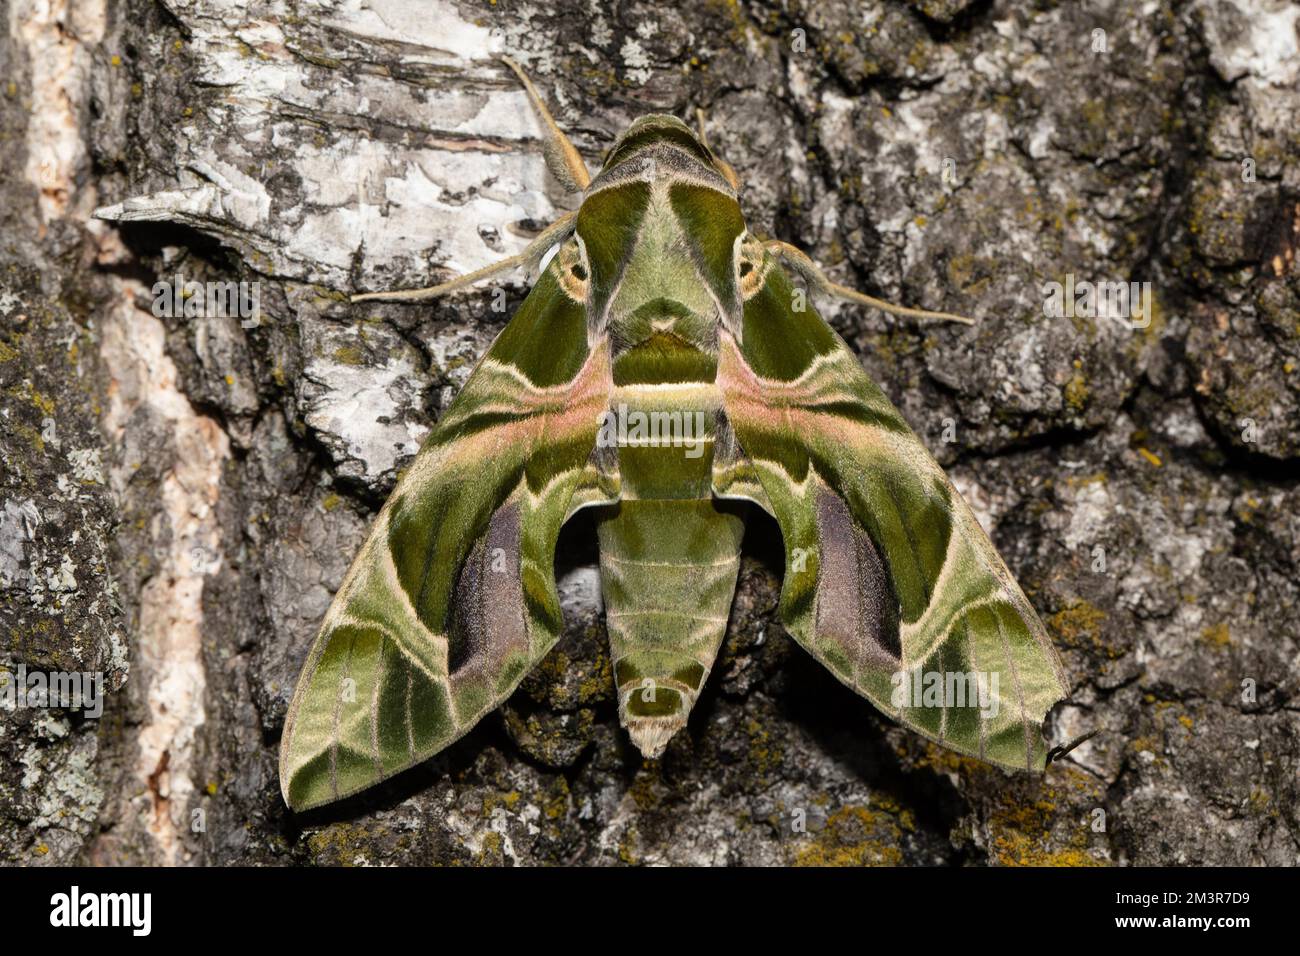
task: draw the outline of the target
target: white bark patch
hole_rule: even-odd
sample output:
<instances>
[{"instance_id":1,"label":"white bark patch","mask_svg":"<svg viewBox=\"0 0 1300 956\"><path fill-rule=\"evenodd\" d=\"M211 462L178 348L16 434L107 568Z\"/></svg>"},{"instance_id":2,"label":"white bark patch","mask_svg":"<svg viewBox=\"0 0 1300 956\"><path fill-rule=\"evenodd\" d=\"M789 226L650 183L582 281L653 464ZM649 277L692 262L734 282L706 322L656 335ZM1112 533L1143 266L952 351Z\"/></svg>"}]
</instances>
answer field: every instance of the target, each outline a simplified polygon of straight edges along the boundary
<instances>
[{"instance_id":1,"label":"white bark patch","mask_svg":"<svg viewBox=\"0 0 1300 956\"><path fill-rule=\"evenodd\" d=\"M382 364L351 366L324 358L315 358L305 367L301 386L305 423L320 433L339 465L339 474L371 481L395 467L400 458L415 454L428 430L400 422L400 416L413 402L405 384L416 379L418 369L401 355L391 357ZM394 400L394 394L402 397L402 405Z\"/></svg>"},{"instance_id":2,"label":"white bark patch","mask_svg":"<svg viewBox=\"0 0 1300 956\"><path fill-rule=\"evenodd\" d=\"M157 451L172 462L161 480L159 506L152 529L160 570L143 588L133 672L146 682L147 723L140 729L134 777L142 823L155 842L161 862L176 864L187 859L184 837L189 831L189 803L196 791L193 773L196 734L204 722L203 700L206 683L202 652L204 586L207 575L221 565L221 541L216 514L222 465L230 454L228 438L213 419L196 414L177 384L177 370L165 350L165 330L162 322L133 303L146 292L139 283L122 281L118 298L105 314L101 356L112 378L104 427L112 442L125 442L129 420L143 407L166 423L172 446ZM127 465L109 474L114 493L124 495L133 470ZM201 550L207 560L196 563L193 555Z\"/></svg>"},{"instance_id":3,"label":"white bark patch","mask_svg":"<svg viewBox=\"0 0 1300 956\"><path fill-rule=\"evenodd\" d=\"M1261 86L1293 87L1300 79L1300 38L1296 35L1300 24L1300 7L1289 0L1215 0L1198 4L1205 11L1213 11L1216 15L1204 17L1211 62L1223 78L1231 82L1245 76Z\"/></svg>"},{"instance_id":4,"label":"white bark patch","mask_svg":"<svg viewBox=\"0 0 1300 956\"><path fill-rule=\"evenodd\" d=\"M80 133L80 113L86 105L80 91L88 85L92 62L90 48L102 40L106 24L106 4L94 1L73 4L68 0L15 0L9 4L8 34L24 47L32 73L31 98L28 115L26 178L38 188L39 208L44 223L90 208L94 202L74 189L75 175L87 157Z\"/></svg>"},{"instance_id":5,"label":"white bark patch","mask_svg":"<svg viewBox=\"0 0 1300 956\"><path fill-rule=\"evenodd\" d=\"M226 90L219 102L207 104L202 124L177 117L177 185L98 209L95 215L111 220L180 222L234 245L263 273L350 292L435 284L452 272L471 271L522 249L527 240L514 229L520 222L545 223L557 218L537 141L541 130L523 91L498 58L505 48L501 36L462 18L456 7L446 2L412 4L399 0L327 0L313 5L313 23L332 27L325 42L300 24L298 7L282 2L257 5L256 13L232 0L169 0L168 6L184 24L202 85ZM455 68L456 82L433 87L406 81L395 73ZM331 118L323 128L305 117Z\"/></svg>"},{"instance_id":6,"label":"white bark patch","mask_svg":"<svg viewBox=\"0 0 1300 956\"><path fill-rule=\"evenodd\" d=\"M499 52L489 29L463 20L455 6L442 0L414 4L406 0L346 0L332 5L336 14L325 19L327 24L361 37L425 46L434 54L441 54L449 63L458 64L463 60L486 58Z\"/></svg>"},{"instance_id":7,"label":"white bark patch","mask_svg":"<svg viewBox=\"0 0 1300 956\"><path fill-rule=\"evenodd\" d=\"M633 82L644 86L653 76L648 55L637 41L629 37L624 42L620 50L620 55L626 67L626 77Z\"/></svg>"},{"instance_id":8,"label":"white bark patch","mask_svg":"<svg viewBox=\"0 0 1300 956\"><path fill-rule=\"evenodd\" d=\"M35 531L40 523L40 515L33 501L29 499L6 500L0 508L0 587L8 588L23 577L28 566L27 546L35 541Z\"/></svg>"},{"instance_id":9,"label":"white bark patch","mask_svg":"<svg viewBox=\"0 0 1300 956\"><path fill-rule=\"evenodd\" d=\"M1098 542L1107 540L1108 532L1120 510L1106 481L1090 481L1080 485L1073 492L1069 507L1069 519L1062 536L1066 548L1072 553L1081 551L1085 552ZM1067 485L1065 494L1071 494Z\"/></svg>"}]
</instances>

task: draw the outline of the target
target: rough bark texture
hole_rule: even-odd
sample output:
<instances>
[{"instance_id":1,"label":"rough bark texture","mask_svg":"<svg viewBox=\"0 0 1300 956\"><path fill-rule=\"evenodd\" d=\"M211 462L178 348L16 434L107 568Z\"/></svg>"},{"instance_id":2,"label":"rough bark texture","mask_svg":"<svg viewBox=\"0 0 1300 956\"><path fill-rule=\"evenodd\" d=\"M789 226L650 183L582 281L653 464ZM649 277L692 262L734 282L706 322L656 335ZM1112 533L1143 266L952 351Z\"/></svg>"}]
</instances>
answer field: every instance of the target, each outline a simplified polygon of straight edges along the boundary
<instances>
[{"instance_id":1,"label":"rough bark texture","mask_svg":"<svg viewBox=\"0 0 1300 956\"><path fill-rule=\"evenodd\" d=\"M0 655L7 667L102 671L110 691L102 720L30 707L0 710L0 859L10 863L1137 863L1296 864L1300 850L1300 645L1300 64L1297 5L1266 0L1076 3L963 0L655 3L353 0L0 0L9 33L0 43L0 221ZM704 698L661 762L643 763L617 724L589 532L581 523L562 538L567 635L507 706L435 760L347 803L294 817L280 799L274 758L288 697L309 643L372 514L505 318L490 287L428 305L349 305L347 292L431 283L508 255L570 202L546 175L522 91L494 57L504 51L523 61L590 162L636 114L705 108L712 142L740 173L750 228L808 248L840 280L899 302L978 315L977 328L918 326L854 308L824 308L974 505L1060 646L1075 692L1050 723L1058 742L1095 727L1102 732L1040 778L1009 775L934 747L877 715L789 641L775 617L781 553L774 526L755 519L726 645ZM1091 281L1149 281L1156 301L1148 328L1088 317L1045 318L1042 284L1070 275ZM259 282L261 320L156 318L151 285L173 277ZM503 285L510 310L527 289Z\"/></svg>"}]
</instances>

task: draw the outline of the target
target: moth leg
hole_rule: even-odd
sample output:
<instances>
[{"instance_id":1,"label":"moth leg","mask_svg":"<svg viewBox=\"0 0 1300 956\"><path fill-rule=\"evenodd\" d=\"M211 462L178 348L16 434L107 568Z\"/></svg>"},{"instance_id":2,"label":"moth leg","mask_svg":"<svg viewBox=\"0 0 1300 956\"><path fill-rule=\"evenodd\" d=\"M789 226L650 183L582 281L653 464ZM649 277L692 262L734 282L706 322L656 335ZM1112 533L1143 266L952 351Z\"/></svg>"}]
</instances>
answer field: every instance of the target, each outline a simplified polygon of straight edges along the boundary
<instances>
[{"instance_id":1,"label":"moth leg","mask_svg":"<svg viewBox=\"0 0 1300 956\"><path fill-rule=\"evenodd\" d=\"M702 109L696 108L696 116L699 140L711 154L718 170L729 183L733 189L739 191L740 185L739 178L733 167L716 153L709 144L705 127L705 115Z\"/></svg>"},{"instance_id":2,"label":"moth leg","mask_svg":"<svg viewBox=\"0 0 1300 956\"><path fill-rule=\"evenodd\" d=\"M546 228L520 253L483 268L455 278L437 286L415 289L357 294L350 297L351 302L380 300L395 301L421 301L436 298L469 286L485 279L505 273L522 266L533 272L545 254L551 247L565 238L573 230L577 212L568 212Z\"/></svg>"},{"instance_id":3,"label":"moth leg","mask_svg":"<svg viewBox=\"0 0 1300 956\"><path fill-rule=\"evenodd\" d=\"M938 319L970 325L974 324L974 319L954 314L909 308L895 305L833 282L813 261L809 256L791 244L778 240L771 240L764 243L764 248L772 255L783 259L811 285L832 296L876 308L882 311L899 316L921 319Z\"/></svg>"},{"instance_id":4,"label":"moth leg","mask_svg":"<svg viewBox=\"0 0 1300 956\"><path fill-rule=\"evenodd\" d=\"M579 153L557 124L538 91L519 65L510 57L501 57L502 61L514 72L522 83L544 127L543 151L547 167L568 192L580 192L585 190L590 182L590 174Z\"/></svg>"}]
</instances>

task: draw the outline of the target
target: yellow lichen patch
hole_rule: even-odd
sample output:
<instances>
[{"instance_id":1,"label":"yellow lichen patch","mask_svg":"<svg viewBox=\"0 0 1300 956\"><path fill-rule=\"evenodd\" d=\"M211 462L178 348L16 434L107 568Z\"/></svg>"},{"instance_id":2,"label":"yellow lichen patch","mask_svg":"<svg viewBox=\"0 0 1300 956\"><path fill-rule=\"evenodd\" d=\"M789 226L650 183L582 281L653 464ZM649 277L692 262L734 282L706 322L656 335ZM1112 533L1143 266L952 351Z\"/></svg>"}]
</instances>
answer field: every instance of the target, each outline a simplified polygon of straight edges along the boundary
<instances>
[{"instance_id":1,"label":"yellow lichen patch","mask_svg":"<svg viewBox=\"0 0 1300 956\"><path fill-rule=\"evenodd\" d=\"M1152 465L1158 468L1162 466L1163 462L1156 454L1144 447L1138 447L1135 451Z\"/></svg>"},{"instance_id":2,"label":"yellow lichen patch","mask_svg":"<svg viewBox=\"0 0 1300 956\"><path fill-rule=\"evenodd\" d=\"M5 342L0 341L0 363L10 362L19 357L19 353Z\"/></svg>"},{"instance_id":3,"label":"yellow lichen patch","mask_svg":"<svg viewBox=\"0 0 1300 956\"><path fill-rule=\"evenodd\" d=\"M638 772L628 792L640 810L650 810L660 803L663 790L662 783L659 776L659 766L657 761L643 761L642 769Z\"/></svg>"},{"instance_id":4,"label":"yellow lichen patch","mask_svg":"<svg viewBox=\"0 0 1300 956\"><path fill-rule=\"evenodd\" d=\"M1201 634L1202 639L1218 649L1224 649L1231 645L1231 637L1229 625L1224 621L1204 629Z\"/></svg>"},{"instance_id":5,"label":"yellow lichen patch","mask_svg":"<svg viewBox=\"0 0 1300 956\"><path fill-rule=\"evenodd\" d=\"M577 689L577 702L585 704L601 699L605 694L606 690L612 686L612 662L606 657L601 659L599 668L595 673L580 682Z\"/></svg>"},{"instance_id":6,"label":"yellow lichen patch","mask_svg":"<svg viewBox=\"0 0 1300 956\"><path fill-rule=\"evenodd\" d=\"M900 826L905 830L910 832L915 830L915 819L912 810L903 808L894 798L886 796L878 796L873 799L873 805L878 809L889 813L897 817Z\"/></svg>"},{"instance_id":7,"label":"yellow lichen patch","mask_svg":"<svg viewBox=\"0 0 1300 956\"><path fill-rule=\"evenodd\" d=\"M904 833L896 818L884 811L876 811L864 806L850 805L839 810L828 817L824 826L809 843L795 849L793 863L797 866L894 866L903 863L903 856L898 844Z\"/></svg>"},{"instance_id":8,"label":"yellow lichen patch","mask_svg":"<svg viewBox=\"0 0 1300 956\"><path fill-rule=\"evenodd\" d=\"M365 358L364 352L359 348L355 346L340 346L333 351L333 358L340 363L346 365L356 366L364 364Z\"/></svg>"},{"instance_id":9,"label":"yellow lichen patch","mask_svg":"<svg viewBox=\"0 0 1300 956\"><path fill-rule=\"evenodd\" d=\"M779 745L773 741L769 732L759 721L750 719L745 728L750 740L749 757L760 773L766 773L779 767L783 759L783 752Z\"/></svg>"},{"instance_id":10,"label":"yellow lichen patch","mask_svg":"<svg viewBox=\"0 0 1300 956\"><path fill-rule=\"evenodd\" d=\"M322 507L327 513L331 512L341 504L343 499L338 494L331 492L322 501Z\"/></svg>"},{"instance_id":11,"label":"yellow lichen patch","mask_svg":"<svg viewBox=\"0 0 1300 956\"><path fill-rule=\"evenodd\" d=\"M1153 736L1141 736L1132 738L1126 746L1138 754L1144 751L1156 754L1163 752L1163 742L1159 737Z\"/></svg>"},{"instance_id":12,"label":"yellow lichen patch","mask_svg":"<svg viewBox=\"0 0 1300 956\"><path fill-rule=\"evenodd\" d=\"M501 834L494 831L487 831L482 838L481 848L474 858L474 862L479 865L491 866L502 865L504 861L504 846Z\"/></svg>"},{"instance_id":13,"label":"yellow lichen patch","mask_svg":"<svg viewBox=\"0 0 1300 956\"><path fill-rule=\"evenodd\" d=\"M550 795L541 804L543 815L549 820L559 820L567 814L570 804L570 791L567 783L561 775L552 785Z\"/></svg>"},{"instance_id":14,"label":"yellow lichen patch","mask_svg":"<svg viewBox=\"0 0 1300 956\"><path fill-rule=\"evenodd\" d=\"M13 427L18 435L26 440L35 450L39 454L43 454L45 450L45 443L43 437L39 431L26 425L18 424Z\"/></svg>"},{"instance_id":15,"label":"yellow lichen patch","mask_svg":"<svg viewBox=\"0 0 1300 956\"><path fill-rule=\"evenodd\" d=\"M322 865L333 866L347 866L366 865L380 838L387 835L387 827L345 823L335 823L308 836L307 840L313 859ZM400 852L410 847L411 838L409 834L401 834L393 844L393 851Z\"/></svg>"},{"instance_id":16,"label":"yellow lichen patch","mask_svg":"<svg viewBox=\"0 0 1300 956\"><path fill-rule=\"evenodd\" d=\"M1070 408L1076 411L1081 411L1086 408L1090 391L1087 385L1086 377L1080 368L1076 367L1076 370L1064 387L1063 396L1066 403Z\"/></svg>"},{"instance_id":17,"label":"yellow lichen patch","mask_svg":"<svg viewBox=\"0 0 1300 956\"><path fill-rule=\"evenodd\" d=\"M1086 601L1079 599L1047 619L1048 628L1062 643L1072 647L1090 647L1105 654L1113 660L1121 655L1119 651L1105 643L1102 636L1103 626L1107 616L1105 612Z\"/></svg>"},{"instance_id":18,"label":"yellow lichen patch","mask_svg":"<svg viewBox=\"0 0 1300 956\"><path fill-rule=\"evenodd\" d=\"M625 830L618 847L618 859L626 865L634 865L638 862L635 848L639 840L639 835L634 824Z\"/></svg>"},{"instance_id":19,"label":"yellow lichen patch","mask_svg":"<svg viewBox=\"0 0 1300 956\"><path fill-rule=\"evenodd\" d=\"M1271 808L1271 797L1267 790L1259 787L1253 787L1249 799L1249 806L1252 812L1261 815L1277 815L1277 811Z\"/></svg>"},{"instance_id":20,"label":"yellow lichen patch","mask_svg":"<svg viewBox=\"0 0 1300 956\"><path fill-rule=\"evenodd\" d=\"M533 672L544 678L548 684L560 684L568 672L571 665L570 657L562 649L556 648L547 654Z\"/></svg>"},{"instance_id":21,"label":"yellow lichen patch","mask_svg":"<svg viewBox=\"0 0 1300 956\"><path fill-rule=\"evenodd\" d=\"M312 288L314 295L314 304L323 306L333 302L347 303L350 300L348 294L320 285L313 285Z\"/></svg>"},{"instance_id":22,"label":"yellow lichen patch","mask_svg":"<svg viewBox=\"0 0 1300 956\"><path fill-rule=\"evenodd\" d=\"M1104 795L1102 785L1084 772L1071 768L1061 768L1058 785L1043 784L1038 799L1031 801L1012 790L1001 791L1002 803L991 811L986 822L991 862L1006 866L1042 866L1065 867L1102 866L1106 864L1088 852L1090 828L1083 817L1074 820L1080 806L1100 805ZM1059 804L1061 797L1070 796L1064 814ZM1063 788L1083 793L1084 799L1063 792ZM1062 832L1058 826L1061 822L1067 824L1063 832L1065 843L1061 845Z\"/></svg>"},{"instance_id":23,"label":"yellow lichen patch","mask_svg":"<svg viewBox=\"0 0 1300 956\"><path fill-rule=\"evenodd\" d=\"M518 791L510 791L503 794L489 793L483 797L481 815L485 818L490 817L496 808L503 808L509 811L513 811L523 797Z\"/></svg>"},{"instance_id":24,"label":"yellow lichen patch","mask_svg":"<svg viewBox=\"0 0 1300 956\"><path fill-rule=\"evenodd\" d=\"M965 292L975 294L990 283L992 277L997 271L996 264L989 259L967 254L960 254L952 257L949 261L947 271L950 279L955 286Z\"/></svg>"},{"instance_id":25,"label":"yellow lichen patch","mask_svg":"<svg viewBox=\"0 0 1300 956\"><path fill-rule=\"evenodd\" d=\"M1152 291L1149 302L1139 299L1139 305L1144 307L1146 311L1138 311L1133 317L1134 329L1139 332L1140 336L1133 339L1134 344L1127 350L1134 356L1146 345L1156 340L1167 325L1163 307L1158 297Z\"/></svg>"},{"instance_id":26,"label":"yellow lichen patch","mask_svg":"<svg viewBox=\"0 0 1300 956\"><path fill-rule=\"evenodd\" d=\"M961 754L927 740L923 743L924 755L914 761L917 767L930 767L936 770L960 773L964 776L987 773L992 770L991 766L974 758ZM900 758L906 758L910 755L906 747L900 747L897 751Z\"/></svg>"},{"instance_id":27,"label":"yellow lichen patch","mask_svg":"<svg viewBox=\"0 0 1300 956\"><path fill-rule=\"evenodd\" d=\"M1108 479L1106 473L1102 472L1098 472L1091 475L1083 476L1068 476L1066 480L1067 485L1072 488L1087 486L1093 484L1105 484Z\"/></svg>"},{"instance_id":28,"label":"yellow lichen patch","mask_svg":"<svg viewBox=\"0 0 1300 956\"><path fill-rule=\"evenodd\" d=\"M9 394L18 399L28 401L40 411L49 416L54 413L56 405L53 399L45 395L33 387L30 381L26 381L10 389Z\"/></svg>"}]
</instances>

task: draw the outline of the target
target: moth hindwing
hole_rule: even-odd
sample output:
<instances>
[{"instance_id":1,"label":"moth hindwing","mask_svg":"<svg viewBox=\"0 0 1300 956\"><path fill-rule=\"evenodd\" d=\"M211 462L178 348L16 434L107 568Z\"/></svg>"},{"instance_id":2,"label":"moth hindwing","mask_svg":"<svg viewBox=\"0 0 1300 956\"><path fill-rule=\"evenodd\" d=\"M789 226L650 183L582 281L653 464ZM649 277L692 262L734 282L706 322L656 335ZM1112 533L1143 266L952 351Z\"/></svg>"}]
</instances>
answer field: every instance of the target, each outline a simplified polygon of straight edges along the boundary
<instances>
[{"instance_id":1,"label":"moth hindwing","mask_svg":"<svg viewBox=\"0 0 1300 956\"><path fill-rule=\"evenodd\" d=\"M643 116L620 137L593 179L546 112L549 165L583 197L580 205L504 268L535 262L549 246L556 249L530 293L446 412L386 503L325 617L290 703L281 746L281 785L289 806L300 810L353 794L442 750L505 699L550 649L563 628L552 559L560 527L578 508L593 507L620 719L643 754L656 757L687 720L721 645L736 585L745 515L755 505L776 518L787 550L780 616L794 638L845 683L898 721L956 750L1010 767L1042 769L1046 753L1040 730L1046 712L1067 690L1060 663L1037 617L973 516L926 449L835 333L798 297L781 261L788 261L823 291L842 292L791 246L760 242L746 231L732 172L687 125L670 116ZM428 290L366 296L428 299L500 270L491 268Z\"/></svg>"}]
</instances>

